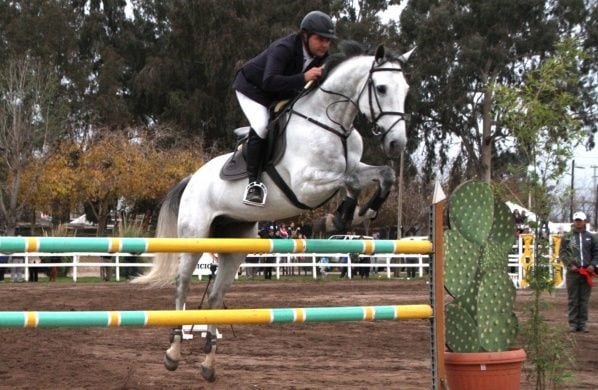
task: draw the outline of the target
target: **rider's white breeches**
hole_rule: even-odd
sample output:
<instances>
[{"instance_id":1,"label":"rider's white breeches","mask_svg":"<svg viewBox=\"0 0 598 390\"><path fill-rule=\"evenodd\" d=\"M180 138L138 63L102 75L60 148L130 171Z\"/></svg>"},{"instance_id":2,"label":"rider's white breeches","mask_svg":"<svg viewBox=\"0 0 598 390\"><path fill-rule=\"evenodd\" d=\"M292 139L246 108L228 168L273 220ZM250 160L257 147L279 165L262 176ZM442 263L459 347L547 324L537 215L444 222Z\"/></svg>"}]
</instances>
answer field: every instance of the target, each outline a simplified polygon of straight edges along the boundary
<instances>
[{"instance_id":1,"label":"rider's white breeches","mask_svg":"<svg viewBox=\"0 0 598 390\"><path fill-rule=\"evenodd\" d=\"M267 127L269 119L269 115L268 108L256 102L238 91L235 91L241 108L243 112L248 120L250 125L261 139L265 139L267 136Z\"/></svg>"}]
</instances>

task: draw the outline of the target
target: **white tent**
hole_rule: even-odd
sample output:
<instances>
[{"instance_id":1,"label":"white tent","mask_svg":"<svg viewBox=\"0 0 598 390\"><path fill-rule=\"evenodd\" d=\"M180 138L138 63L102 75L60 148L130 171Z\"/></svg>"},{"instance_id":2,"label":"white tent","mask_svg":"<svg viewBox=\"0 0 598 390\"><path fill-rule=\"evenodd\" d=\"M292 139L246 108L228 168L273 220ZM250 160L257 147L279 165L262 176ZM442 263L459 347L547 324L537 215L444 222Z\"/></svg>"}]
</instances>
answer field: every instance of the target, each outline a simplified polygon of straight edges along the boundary
<instances>
[{"instance_id":1,"label":"white tent","mask_svg":"<svg viewBox=\"0 0 598 390\"><path fill-rule=\"evenodd\" d=\"M87 220L85 214L82 215L70 221L69 225L78 225L91 226L94 224Z\"/></svg>"}]
</instances>

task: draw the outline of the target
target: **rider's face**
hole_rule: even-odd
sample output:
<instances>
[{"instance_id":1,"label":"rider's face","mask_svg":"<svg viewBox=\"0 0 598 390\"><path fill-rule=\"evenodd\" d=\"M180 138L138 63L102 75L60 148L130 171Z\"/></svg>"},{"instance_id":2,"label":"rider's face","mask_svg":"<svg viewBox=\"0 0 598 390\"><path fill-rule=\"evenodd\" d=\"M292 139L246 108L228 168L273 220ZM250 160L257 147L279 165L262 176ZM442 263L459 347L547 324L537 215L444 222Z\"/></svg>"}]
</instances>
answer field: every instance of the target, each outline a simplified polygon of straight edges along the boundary
<instances>
[{"instance_id":1,"label":"rider's face","mask_svg":"<svg viewBox=\"0 0 598 390\"><path fill-rule=\"evenodd\" d=\"M308 47L311 54L317 57L322 57L327 54L330 47L331 39L323 37L316 34L312 34L308 39L307 44L308 42Z\"/></svg>"}]
</instances>

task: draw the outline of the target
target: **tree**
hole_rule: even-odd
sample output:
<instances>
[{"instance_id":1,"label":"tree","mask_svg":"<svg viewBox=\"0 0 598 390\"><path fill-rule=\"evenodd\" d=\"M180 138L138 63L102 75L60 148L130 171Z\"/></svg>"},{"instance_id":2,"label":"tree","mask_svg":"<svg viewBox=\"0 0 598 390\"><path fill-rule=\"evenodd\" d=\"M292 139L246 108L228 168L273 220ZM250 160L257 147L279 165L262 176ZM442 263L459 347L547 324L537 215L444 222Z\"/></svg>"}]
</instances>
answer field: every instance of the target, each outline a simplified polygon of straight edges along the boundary
<instances>
[{"instance_id":1,"label":"tree","mask_svg":"<svg viewBox=\"0 0 598 390\"><path fill-rule=\"evenodd\" d=\"M118 201L122 201L126 208L146 214L149 218L161 199L176 182L198 168L206 158L201 148L179 148L166 151L156 147L156 140L149 139L145 133L133 138L125 132L106 132L103 136L88 144L67 143L55 150L42 164L34 158L27 166L24 176L24 187L32 186L34 180L39 181L35 195L28 203L39 209L57 215L64 215L68 218L68 210L80 204L84 205L89 220L98 224L97 235L104 234L110 215L116 214ZM35 178L32 172L39 172Z\"/></svg>"},{"instance_id":2,"label":"tree","mask_svg":"<svg viewBox=\"0 0 598 390\"><path fill-rule=\"evenodd\" d=\"M556 328L548 324L544 316L545 306L542 300L543 293L551 293L554 287L554 281L549 271L549 236L541 232L541 221L547 221L555 203L548 185L561 177L567 167L567 162L572 153L573 146L584 138L583 122L573 109L581 104L582 98L577 92L580 78L580 66L585 54L574 39L564 39L556 45L556 51L542 61L537 68L527 73L521 86L496 85L493 92L496 97L495 111L500 112L501 124L514 135L518 147L524 154L529 162L527 184L528 190L534 200L533 208L537 215L534 244L536 256L527 280L533 291L533 300L529 307L530 316L523 327L528 358L533 367L530 375L534 380L536 389L553 388L562 385L566 374L564 370L570 362L568 353L571 349ZM545 343L547 335L552 343Z\"/></svg>"},{"instance_id":3,"label":"tree","mask_svg":"<svg viewBox=\"0 0 598 390\"><path fill-rule=\"evenodd\" d=\"M39 169L31 173L33 179L30 186L23 186L23 175L26 165L35 157L42 159L60 130L60 109L56 105L57 82L54 75L33 58L26 55L15 59L9 59L4 67L0 69L0 151L0 219L7 234L14 234L20 217L35 193L40 171Z\"/></svg>"},{"instance_id":4,"label":"tree","mask_svg":"<svg viewBox=\"0 0 598 390\"><path fill-rule=\"evenodd\" d=\"M506 129L514 136L515 146L525 157L524 161L529 162L528 175L528 184L539 186L542 192L546 192L549 183L559 179L567 168L567 163L572 155L573 148L583 141L586 135L582 119L576 113L575 108L582 104L582 98L579 94L580 65L586 56L575 39L565 39L557 44L554 54L544 59L536 70L528 71L521 86L508 86L496 84L493 92L496 96L494 111L498 113L497 117L501 119L500 125ZM542 209L550 210L549 205L543 205Z\"/></svg>"},{"instance_id":5,"label":"tree","mask_svg":"<svg viewBox=\"0 0 598 390\"><path fill-rule=\"evenodd\" d=\"M502 127L500 118L493 115L492 109L495 98L492 85L518 86L522 84L526 73L537 68L539 61L554 52L561 36L578 36L584 45L596 38L587 27L597 25L590 17L597 12L592 2L574 1L510 0L498 2L474 0L443 1L409 1L401 16L401 41L405 44L418 46L411 67L411 98L408 102L412 115L412 127L419 135L411 134L409 147L413 150L418 146L416 141L424 139L428 158L425 172L430 176L436 163L446 167L449 153L454 143L460 144L465 176L477 175L488 182L492 176L492 165L508 148L509 129ZM596 113L590 108L596 96L592 84L591 72L596 70L596 62L588 58L583 65L582 82L571 86L584 96L584 104L572 108L590 132L596 131Z\"/></svg>"}]
</instances>

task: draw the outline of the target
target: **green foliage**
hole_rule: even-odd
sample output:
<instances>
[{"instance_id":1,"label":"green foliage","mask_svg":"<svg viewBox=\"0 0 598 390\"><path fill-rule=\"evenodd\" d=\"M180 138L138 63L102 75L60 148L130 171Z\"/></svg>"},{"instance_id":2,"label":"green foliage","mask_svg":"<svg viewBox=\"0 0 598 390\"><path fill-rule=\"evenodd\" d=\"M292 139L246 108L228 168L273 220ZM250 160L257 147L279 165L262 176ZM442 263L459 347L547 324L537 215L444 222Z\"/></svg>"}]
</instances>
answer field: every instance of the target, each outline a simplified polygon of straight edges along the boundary
<instances>
[{"instance_id":1,"label":"green foliage","mask_svg":"<svg viewBox=\"0 0 598 390\"><path fill-rule=\"evenodd\" d=\"M491 187L486 183L471 181L463 184L456 189L449 199L449 220L452 228L445 232L444 248L445 287L454 300L446 306L446 334L447 344L450 350L458 352L499 351L507 349L515 339L518 327L517 320L512 310L516 295L516 290L507 272L508 254L514 241L514 226L511 212L505 204L495 199Z\"/></svg>"},{"instance_id":2,"label":"green foliage","mask_svg":"<svg viewBox=\"0 0 598 390\"><path fill-rule=\"evenodd\" d=\"M503 172L492 172L492 166L505 167L501 160L514 161L513 149L504 141L521 133L501 122L504 112L493 112L494 97L492 85L525 88L528 73L536 71L540 60L551 57L557 50L562 36L577 37L579 46L586 48L594 57L578 58L580 77L576 83L569 83L567 87L571 94L580 97L580 104L565 107L555 106L557 112L567 108L582 121L588 135L596 131L595 88L596 57L595 26L596 7L590 2L550 2L543 0L474 1L470 0L456 2L411 0L401 15L400 43L405 47L418 46L413 58L409 63L411 89L406 111L412 113L410 125L419 136L409 138L409 150L419 149L423 138L427 155L426 168L429 175L434 174L436 164L445 165L449 163L449 151L454 150L455 138L459 140L463 157L457 163L461 164L454 172L463 175L461 179L478 175L487 180L490 176L497 177Z\"/></svg>"},{"instance_id":3,"label":"green foliage","mask_svg":"<svg viewBox=\"0 0 598 390\"><path fill-rule=\"evenodd\" d=\"M536 389L551 389L562 388L571 378L570 368L575 364L571 352L575 350L572 339L568 336L566 328L550 325L546 319L544 313L550 306L543 299L544 295L552 293L554 288L553 278L550 272L549 243L547 238L541 236L538 228L536 228L534 262L526 276L526 280L533 292L532 300L528 306L528 318L522 326L522 336L527 354L527 362L531 367L528 371L528 377L534 384Z\"/></svg>"},{"instance_id":4,"label":"green foliage","mask_svg":"<svg viewBox=\"0 0 598 390\"><path fill-rule=\"evenodd\" d=\"M544 314L549 306L544 300L545 296L551 294L554 288L554 280L551 274L549 241L547 236L541 232L541 221L547 221L552 208L553 196L549 191L546 182L538 175L531 175L528 179L528 191L534 202L534 210L537 216L537 221L530 223L530 227L535 231L533 258L532 264L526 275L526 282L533 292L532 299L526 306L528 318L522 325L521 339L524 344L527 355L527 366L528 376L536 389L563 388L571 378L570 368L574 364L572 354L575 349L571 339L563 328L549 323ZM544 153L532 146L530 150L531 154L538 155ZM542 157L547 160L559 157L546 155ZM542 147L540 142L537 148Z\"/></svg>"},{"instance_id":5,"label":"green foliage","mask_svg":"<svg viewBox=\"0 0 598 390\"><path fill-rule=\"evenodd\" d=\"M495 111L500 114L502 124L511 130L516 138L519 149L527 156L527 160L535 167L531 174L543 183L559 178L564 172L571 157L573 148L587 136L582 118L576 113L576 108L582 105L582 96L578 94L578 86L581 75L578 65L581 60L587 57L576 40L568 38L559 42L553 55L543 60L538 68L527 73L524 85L518 86L495 85L496 103Z\"/></svg>"}]
</instances>

